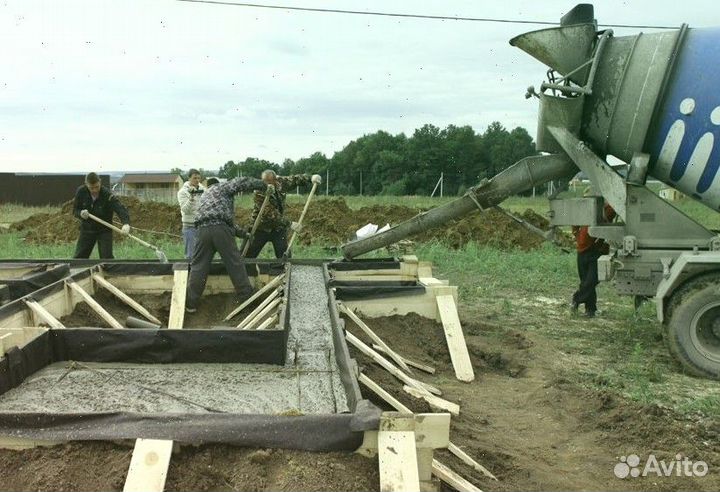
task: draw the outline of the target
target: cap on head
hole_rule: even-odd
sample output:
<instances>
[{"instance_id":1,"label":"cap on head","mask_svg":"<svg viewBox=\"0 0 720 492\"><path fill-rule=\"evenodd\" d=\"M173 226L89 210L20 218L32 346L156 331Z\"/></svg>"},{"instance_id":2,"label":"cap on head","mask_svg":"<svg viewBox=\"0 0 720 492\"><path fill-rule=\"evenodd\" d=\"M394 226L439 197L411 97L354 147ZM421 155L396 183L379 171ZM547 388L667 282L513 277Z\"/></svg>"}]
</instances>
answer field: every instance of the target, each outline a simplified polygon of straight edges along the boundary
<instances>
[{"instance_id":1,"label":"cap on head","mask_svg":"<svg viewBox=\"0 0 720 492\"><path fill-rule=\"evenodd\" d=\"M210 187L219 183L219 179L214 177L211 177L207 179L206 184L207 187Z\"/></svg>"}]
</instances>

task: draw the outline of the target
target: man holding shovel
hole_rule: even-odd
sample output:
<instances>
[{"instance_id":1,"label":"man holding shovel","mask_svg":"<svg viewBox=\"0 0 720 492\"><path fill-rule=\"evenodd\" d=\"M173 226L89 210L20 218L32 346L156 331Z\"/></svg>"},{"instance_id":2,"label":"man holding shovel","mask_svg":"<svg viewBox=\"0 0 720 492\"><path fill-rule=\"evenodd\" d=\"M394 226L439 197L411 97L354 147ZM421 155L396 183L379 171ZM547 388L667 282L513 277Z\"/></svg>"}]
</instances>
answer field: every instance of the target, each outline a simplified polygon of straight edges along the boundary
<instances>
[{"instance_id":1,"label":"man holding shovel","mask_svg":"<svg viewBox=\"0 0 720 492\"><path fill-rule=\"evenodd\" d=\"M310 183L319 185L322 181L321 176L316 174L311 177L307 175L279 176L273 170L265 170L261 177L264 183L272 187L268 201L260 214L266 194L256 190L254 197L253 222L259 219L259 224L249 246L246 257L251 258L256 258L266 243L271 242L276 258L280 258L284 256L288 248L288 229L292 228L295 232L299 232L299 224L290 222L285 216L287 190Z\"/></svg>"},{"instance_id":2,"label":"man holding shovel","mask_svg":"<svg viewBox=\"0 0 720 492\"><path fill-rule=\"evenodd\" d=\"M253 291L246 271L244 262L235 240L235 225L234 196L244 191L263 190L267 187L263 181L253 178L241 177L207 187L200 200L195 218L196 242L191 262L186 305L186 311L190 313L196 312L199 300L205 288L212 260L216 253L220 254L238 296L240 303L249 297Z\"/></svg>"},{"instance_id":3,"label":"man holding shovel","mask_svg":"<svg viewBox=\"0 0 720 492\"><path fill-rule=\"evenodd\" d=\"M99 257L103 259L113 259L113 241L112 230L106 226L89 219L91 214L107 222L112 223L113 213L117 214L122 224L122 233L127 235L130 231L130 219L128 211L111 191L102 186L100 179L96 173L90 172L85 179L85 183L77 189L74 201L73 215L80 220L80 233L73 258L89 258L96 243L98 247Z\"/></svg>"}]
</instances>

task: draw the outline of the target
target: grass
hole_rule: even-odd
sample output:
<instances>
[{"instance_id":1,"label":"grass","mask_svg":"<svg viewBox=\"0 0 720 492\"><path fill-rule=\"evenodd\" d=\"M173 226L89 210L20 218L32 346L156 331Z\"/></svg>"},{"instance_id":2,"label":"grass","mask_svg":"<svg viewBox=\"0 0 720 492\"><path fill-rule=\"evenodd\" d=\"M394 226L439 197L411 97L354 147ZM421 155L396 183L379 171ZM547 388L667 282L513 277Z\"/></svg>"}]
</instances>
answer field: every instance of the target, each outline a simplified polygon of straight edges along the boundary
<instances>
[{"instance_id":1,"label":"grass","mask_svg":"<svg viewBox=\"0 0 720 492\"><path fill-rule=\"evenodd\" d=\"M32 207L11 203L7 203L3 204L0 204L0 225L6 225L23 220L33 215L40 213L53 213L59 210L59 207L53 206L46 206Z\"/></svg>"}]
</instances>

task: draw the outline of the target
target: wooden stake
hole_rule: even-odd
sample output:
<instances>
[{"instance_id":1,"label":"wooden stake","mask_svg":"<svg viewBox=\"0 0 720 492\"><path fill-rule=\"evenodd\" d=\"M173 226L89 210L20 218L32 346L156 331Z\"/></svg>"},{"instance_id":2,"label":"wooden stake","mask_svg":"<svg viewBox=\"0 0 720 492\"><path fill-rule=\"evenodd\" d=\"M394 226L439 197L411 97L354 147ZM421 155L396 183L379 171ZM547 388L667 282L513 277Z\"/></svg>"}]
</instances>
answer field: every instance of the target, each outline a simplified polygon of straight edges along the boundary
<instances>
[{"instance_id":1,"label":"wooden stake","mask_svg":"<svg viewBox=\"0 0 720 492\"><path fill-rule=\"evenodd\" d=\"M125 492L162 492L164 489L174 441L168 440L137 439L123 490Z\"/></svg>"},{"instance_id":2,"label":"wooden stake","mask_svg":"<svg viewBox=\"0 0 720 492\"><path fill-rule=\"evenodd\" d=\"M30 308L34 315L54 329L65 329L65 326L49 312L40 304L36 301L32 299L25 299L24 301L27 307Z\"/></svg>"},{"instance_id":3,"label":"wooden stake","mask_svg":"<svg viewBox=\"0 0 720 492\"><path fill-rule=\"evenodd\" d=\"M228 321L250 305L253 302L262 296L266 292L277 286L282 282L285 277L284 273L273 279L260 289L257 291L249 298L225 317L224 321Z\"/></svg>"},{"instance_id":4,"label":"wooden stake","mask_svg":"<svg viewBox=\"0 0 720 492\"><path fill-rule=\"evenodd\" d=\"M403 372L378 353L348 331L346 331L346 339L354 346L363 353L374 360L378 364L404 383L416 388L421 391L429 392L434 394L441 395L442 393L439 389L431 385L419 381L412 378Z\"/></svg>"},{"instance_id":5,"label":"wooden stake","mask_svg":"<svg viewBox=\"0 0 720 492\"><path fill-rule=\"evenodd\" d=\"M405 413L413 412L378 384L366 375L361 373L357 380L372 391L397 411ZM454 455L466 464L481 473L494 480L498 480L490 471L476 461L456 445L450 441L448 447L448 451Z\"/></svg>"},{"instance_id":6,"label":"wooden stake","mask_svg":"<svg viewBox=\"0 0 720 492\"><path fill-rule=\"evenodd\" d=\"M188 270L174 270L174 281L171 299L171 304L168 325L168 329L182 329L184 324L185 308L187 293L187 287L189 272Z\"/></svg>"},{"instance_id":7,"label":"wooden stake","mask_svg":"<svg viewBox=\"0 0 720 492\"><path fill-rule=\"evenodd\" d=\"M410 374L412 374L412 372L401 356L388 347L386 343L364 322L351 310L347 308L344 304L339 303L339 307L340 311L347 315L357 326L361 328L370 339L382 348L385 353L392 359L403 369Z\"/></svg>"},{"instance_id":8,"label":"wooden stake","mask_svg":"<svg viewBox=\"0 0 720 492\"><path fill-rule=\"evenodd\" d=\"M451 359L457 379L466 382L470 382L475 379L474 372L459 319L454 298L452 295L438 295L436 299L438 308L442 322Z\"/></svg>"},{"instance_id":9,"label":"wooden stake","mask_svg":"<svg viewBox=\"0 0 720 492\"><path fill-rule=\"evenodd\" d=\"M471 457L460 448L456 445L451 442L448 446L448 451L450 452L462 461L467 465L471 467L477 471L494 480L497 481L497 477L493 474L486 468L480 464Z\"/></svg>"},{"instance_id":10,"label":"wooden stake","mask_svg":"<svg viewBox=\"0 0 720 492\"><path fill-rule=\"evenodd\" d=\"M238 324L236 328L241 329L245 329L245 325L246 326L257 317L259 313L263 311L267 305L271 303L274 299L278 297L282 289L277 289L272 292L249 314Z\"/></svg>"},{"instance_id":11,"label":"wooden stake","mask_svg":"<svg viewBox=\"0 0 720 492\"><path fill-rule=\"evenodd\" d=\"M413 367L429 374L435 374L436 369L428 365L423 364L412 360L405 357L401 356L404 362L409 366ZM372 347L379 352L387 355L384 349L379 345L373 343Z\"/></svg>"},{"instance_id":12,"label":"wooden stake","mask_svg":"<svg viewBox=\"0 0 720 492\"><path fill-rule=\"evenodd\" d=\"M278 315L276 314L265 320L262 324L257 327L257 330L264 330L277 323L278 319Z\"/></svg>"},{"instance_id":13,"label":"wooden stake","mask_svg":"<svg viewBox=\"0 0 720 492\"><path fill-rule=\"evenodd\" d=\"M472 484L436 459L434 459L432 463L433 474L459 492L481 492L483 491Z\"/></svg>"},{"instance_id":14,"label":"wooden stake","mask_svg":"<svg viewBox=\"0 0 720 492\"><path fill-rule=\"evenodd\" d=\"M150 313L147 309L115 286L99 274L93 274L92 277L95 282L116 296L120 300L150 321L157 324L162 325L161 321Z\"/></svg>"},{"instance_id":15,"label":"wooden stake","mask_svg":"<svg viewBox=\"0 0 720 492\"><path fill-rule=\"evenodd\" d=\"M425 400L431 407L448 412L455 416L458 416L460 412L460 408L458 404L449 401L439 397L426 393L428 392L419 391L415 388L405 385L403 387L404 391L414 397Z\"/></svg>"},{"instance_id":16,"label":"wooden stake","mask_svg":"<svg viewBox=\"0 0 720 492\"><path fill-rule=\"evenodd\" d=\"M378 457L380 476L380 492L414 492L420 490L417 455L414 429L415 425L414 416L410 414L396 414L381 417L380 428L378 435Z\"/></svg>"},{"instance_id":17,"label":"wooden stake","mask_svg":"<svg viewBox=\"0 0 720 492\"><path fill-rule=\"evenodd\" d=\"M102 307L96 300L74 281L66 281L67 285L69 285L72 290L79 294L88 305L104 320L113 328L120 329L124 329L124 326L118 322L115 318Z\"/></svg>"},{"instance_id":18,"label":"wooden stake","mask_svg":"<svg viewBox=\"0 0 720 492\"><path fill-rule=\"evenodd\" d=\"M264 308L261 312L245 325L242 329L245 330L253 329L257 325L269 314L275 309L277 308L282 301L282 298L276 298Z\"/></svg>"}]
</instances>

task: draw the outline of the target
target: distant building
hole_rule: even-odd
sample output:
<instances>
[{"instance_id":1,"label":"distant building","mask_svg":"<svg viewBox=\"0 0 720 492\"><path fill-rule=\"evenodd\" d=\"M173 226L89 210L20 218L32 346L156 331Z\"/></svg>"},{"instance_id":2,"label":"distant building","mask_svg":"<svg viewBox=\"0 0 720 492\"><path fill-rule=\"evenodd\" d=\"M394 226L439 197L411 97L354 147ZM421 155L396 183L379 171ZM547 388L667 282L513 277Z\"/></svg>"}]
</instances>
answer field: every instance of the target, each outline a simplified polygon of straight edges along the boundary
<instances>
[{"instance_id":1,"label":"distant building","mask_svg":"<svg viewBox=\"0 0 720 492\"><path fill-rule=\"evenodd\" d=\"M12 203L29 206L59 205L74 198L76 189L84 183L85 174L77 173L60 174L56 173L0 173L0 204ZM103 185L107 186L111 183L108 175L103 174L99 176Z\"/></svg>"},{"instance_id":2,"label":"distant building","mask_svg":"<svg viewBox=\"0 0 720 492\"><path fill-rule=\"evenodd\" d=\"M677 201L685 197L685 195L679 191L673 188L667 187L663 187L665 188L660 189L659 194L660 197L668 201Z\"/></svg>"},{"instance_id":3,"label":"distant building","mask_svg":"<svg viewBox=\"0 0 720 492\"><path fill-rule=\"evenodd\" d=\"M176 199L176 195L183 184L183 180L178 174L160 173L135 173L131 174L125 174L119 181L115 188L115 192L120 195L137 197L139 199L156 201L171 202Z\"/></svg>"}]
</instances>

